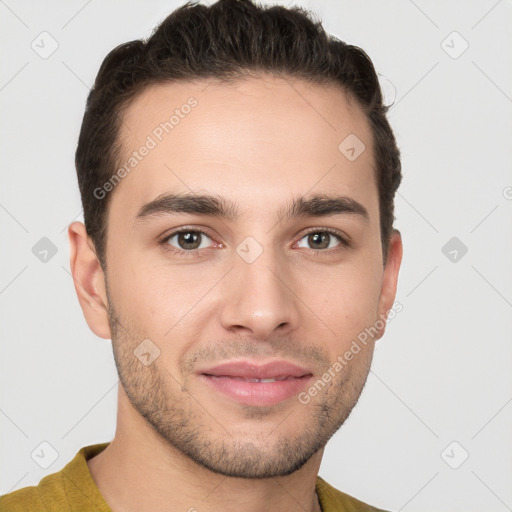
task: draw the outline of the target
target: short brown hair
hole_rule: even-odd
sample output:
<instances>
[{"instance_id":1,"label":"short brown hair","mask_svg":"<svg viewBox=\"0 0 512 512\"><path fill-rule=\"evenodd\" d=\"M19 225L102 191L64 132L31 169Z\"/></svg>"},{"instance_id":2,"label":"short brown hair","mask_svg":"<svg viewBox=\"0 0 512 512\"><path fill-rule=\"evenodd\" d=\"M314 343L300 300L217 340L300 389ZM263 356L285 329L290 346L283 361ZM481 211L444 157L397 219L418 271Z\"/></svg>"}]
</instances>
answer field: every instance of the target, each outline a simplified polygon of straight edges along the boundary
<instances>
[{"instance_id":1,"label":"short brown hair","mask_svg":"<svg viewBox=\"0 0 512 512\"><path fill-rule=\"evenodd\" d=\"M122 114L134 98L150 85L198 79L217 79L231 81L259 72L296 78L319 84L337 84L355 100L367 117L373 133L376 176L379 194L379 209L383 259L385 264L394 218L394 195L401 181L400 153L386 115L388 107L384 105L378 78L371 60L363 50L327 34L311 13L299 7L287 8L280 6L262 7L249 0L219 0L210 6L189 2L172 12L155 30L147 40L136 40L119 45L106 56L87 99L86 108L79 137L75 161L83 208L86 229L93 242L102 267L106 270L106 248L107 216L110 194L100 199L94 192L113 176L119 165L122 148L119 138Z\"/></svg>"}]
</instances>

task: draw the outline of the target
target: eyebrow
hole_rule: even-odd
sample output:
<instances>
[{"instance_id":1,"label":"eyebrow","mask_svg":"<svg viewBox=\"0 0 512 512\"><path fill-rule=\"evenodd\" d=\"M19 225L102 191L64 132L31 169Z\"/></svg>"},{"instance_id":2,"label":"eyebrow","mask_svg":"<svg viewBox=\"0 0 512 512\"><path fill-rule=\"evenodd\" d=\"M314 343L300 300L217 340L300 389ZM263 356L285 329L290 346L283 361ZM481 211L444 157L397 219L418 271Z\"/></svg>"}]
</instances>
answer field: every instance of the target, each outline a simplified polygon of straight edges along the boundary
<instances>
[{"instance_id":1,"label":"eyebrow","mask_svg":"<svg viewBox=\"0 0 512 512\"><path fill-rule=\"evenodd\" d=\"M221 196L188 194L164 194L141 207L136 216L135 223L149 218L176 213L187 213L217 217L232 221L236 220L240 215L240 210L237 204ZM334 196L322 194L308 197L302 197L294 198L291 203L278 211L276 216L281 220L287 220L297 217L323 217L341 214L356 215L369 222L369 215L367 209L361 204L348 196Z\"/></svg>"}]
</instances>

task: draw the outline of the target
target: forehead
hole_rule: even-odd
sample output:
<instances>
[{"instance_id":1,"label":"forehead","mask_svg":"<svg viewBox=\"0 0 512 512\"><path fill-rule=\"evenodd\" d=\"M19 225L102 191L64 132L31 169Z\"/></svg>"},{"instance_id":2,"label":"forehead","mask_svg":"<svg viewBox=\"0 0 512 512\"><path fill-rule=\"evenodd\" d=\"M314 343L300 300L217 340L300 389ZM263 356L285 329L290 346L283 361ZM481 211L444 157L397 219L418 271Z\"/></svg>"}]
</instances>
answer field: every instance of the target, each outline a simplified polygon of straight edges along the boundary
<instances>
[{"instance_id":1,"label":"forehead","mask_svg":"<svg viewBox=\"0 0 512 512\"><path fill-rule=\"evenodd\" d=\"M116 188L112 202L119 202L121 196L128 213L133 217L137 208L165 193L207 192L224 196L232 194L249 208L264 204L267 212L269 202L288 202L290 196L303 195L308 192L329 193L334 189L361 201L371 202L376 199L372 137L367 119L354 101L349 99L339 86L313 84L298 80L263 76L256 78L244 78L232 83L202 80L154 85L144 90L124 112L120 136L123 150L119 164L127 169L126 176ZM358 154L364 148L358 159L345 151L353 147Z\"/></svg>"}]
</instances>

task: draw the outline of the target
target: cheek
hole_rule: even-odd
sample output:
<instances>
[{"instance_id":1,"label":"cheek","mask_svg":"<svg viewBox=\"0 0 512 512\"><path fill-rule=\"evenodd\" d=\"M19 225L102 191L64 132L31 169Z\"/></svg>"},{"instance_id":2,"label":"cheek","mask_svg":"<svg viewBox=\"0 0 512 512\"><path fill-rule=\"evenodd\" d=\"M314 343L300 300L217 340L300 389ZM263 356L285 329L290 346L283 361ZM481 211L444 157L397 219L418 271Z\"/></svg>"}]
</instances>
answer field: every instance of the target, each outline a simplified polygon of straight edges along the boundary
<instances>
[{"instance_id":1,"label":"cheek","mask_svg":"<svg viewBox=\"0 0 512 512\"><path fill-rule=\"evenodd\" d=\"M112 299L118 314L145 336L164 342L170 339L193 322L197 324L198 318L208 302L208 293L215 285L224 272L216 271L213 266L189 265L173 266L166 264L136 260L130 262L125 260L124 265L116 268L111 277Z\"/></svg>"},{"instance_id":2,"label":"cheek","mask_svg":"<svg viewBox=\"0 0 512 512\"><path fill-rule=\"evenodd\" d=\"M331 347L336 356L341 352L366 329L374 325L378 317L378 305L382 275L374 265L340 268L338 272L329 271L325 275L309 274L308 281L302 280L302 293L298 294L314 313L313 322L319 322L326 325L328 329L321 325L322 331L332 338Z\"/></svg>"}]
</instances>

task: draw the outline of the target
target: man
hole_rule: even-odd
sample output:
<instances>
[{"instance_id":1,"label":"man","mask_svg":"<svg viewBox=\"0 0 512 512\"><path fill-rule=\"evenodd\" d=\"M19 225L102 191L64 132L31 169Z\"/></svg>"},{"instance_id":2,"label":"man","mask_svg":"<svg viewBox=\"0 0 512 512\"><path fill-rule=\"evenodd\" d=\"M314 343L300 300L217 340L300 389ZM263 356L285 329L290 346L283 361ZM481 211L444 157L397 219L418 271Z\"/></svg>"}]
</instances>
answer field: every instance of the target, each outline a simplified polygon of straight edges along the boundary
<instances>
[{"instance_id":1,"label":"man","mask_svg":"<svg viewBox=\"0 0 512 512\"><path fill-rule=\"evenodd\" d=\"M361 511L378 510L329 486L318 474L325 445L350 414L362 391L370 368L375 341L384 334L386 316L393 306L402 252L400 233L393 228L393 199L401 178L399 152L387 120L375 70L365 52L331 37L302 10L258 7L248 0L221 0L210 6L188 4L172 13L147 41L133 41L117 47L105 59L90 93L75 156L85 221L70 224L71 267L77 294L89 327L98 336L111 340L120 379L116 435L111 443L86 447L60 472L45 477L38 486L19 490L0 498L1 511L231 511Z\"/></svg>"}]
</instances>

